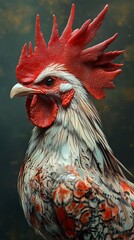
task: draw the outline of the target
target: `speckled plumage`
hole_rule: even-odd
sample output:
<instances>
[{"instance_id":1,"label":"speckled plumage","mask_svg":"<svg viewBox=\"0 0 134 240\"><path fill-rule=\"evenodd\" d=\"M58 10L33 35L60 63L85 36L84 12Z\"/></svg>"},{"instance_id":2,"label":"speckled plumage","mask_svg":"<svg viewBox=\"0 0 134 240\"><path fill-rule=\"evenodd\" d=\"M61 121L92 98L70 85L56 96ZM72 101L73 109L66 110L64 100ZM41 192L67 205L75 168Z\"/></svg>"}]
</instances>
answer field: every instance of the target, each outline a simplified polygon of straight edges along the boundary
<instances>
[{"instance_id":1,"label":"speckled plumage","mask_svg":"<svg viewBox=\"0 0 134 240\"><path fill-rule=\"evenodd\" d=\"M111 61L123 51L117 51L104 53L105 48L114 40L115 36L99 44L87 49L83 49L95 35L102 21L107 10L107 5L104 9L90 25L89 20L79 29L72 31L72 25L74 14L74 6L73 4L70 18L67 26L60 39L58 35L55 15L52 35L47 49L40 31L39 20L39 15L37 18L36 35L36 46L34 52L30 43L28 55L25 44L17 68L17 73L18 79L21 84L17 84L11 91L11 96L20 95L28 95L26 105L28 116L31 122L36 125L32 133L27 152L19 174L18 183L18 189L22 204L25 216L28 222L44 239L57 240L128 240L134 240L134 185L126 179L121 169L124 166L115 158L102 130L100 119L96 110L89 98L89 93L98 98L104 97L104 88L112 88L113 84L112 80L122 71L118 69L123 64L113 64ZM66 50L71 49L72 52L61 56L51 50L55 47L59 46L60 50ZM48 58L48 65L46 60L45 65L36 60L46 58L42 53L42 46ZM75 52L79 53L80 59L76 59ZM67 47L71 43L72 49Z\"/></svg>"},{"instance_id":2,"label":"speckled plumage","mask_svg":"<svg viewBox=\"0 0 134 240\"><path fill-rule=\"evenodd\" d=\"M36 127L33 131L25 161L20 171L18 187L25 215L29 223L46 239L96 239L100 240L105 239L134 239L133 229L134 223L134 189L131 183L126 180L121 171L118 163L112 152L100 127L100 121L96 111L90 101L84 89L80 89L83 93L78 99L77 93L69 108L66 111L64 108L60 109L56 122L50 129L46 130L40 129Z\"/></svg>"}]
</instances>

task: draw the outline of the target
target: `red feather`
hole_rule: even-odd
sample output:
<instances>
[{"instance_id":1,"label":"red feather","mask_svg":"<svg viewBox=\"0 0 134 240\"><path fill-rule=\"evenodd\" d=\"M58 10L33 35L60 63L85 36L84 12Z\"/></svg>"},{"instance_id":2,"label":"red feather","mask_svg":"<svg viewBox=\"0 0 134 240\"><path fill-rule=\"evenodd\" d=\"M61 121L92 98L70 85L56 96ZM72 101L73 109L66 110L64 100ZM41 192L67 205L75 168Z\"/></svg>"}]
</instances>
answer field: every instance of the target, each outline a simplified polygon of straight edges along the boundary
<instances>
[{"instance_id":1,"label":"red feather","mask_svg":"<svg viewBox=\"0 0 134 240\"><path fill-rule=\"evenodd\" d=\"M88 20L84 23L80 29L72 30L73 20L74 22L75 5L73 4L68 22L61 36L59 38L57 21L55 14L53 17L53 25L51 37L47 47L42 33L40 29L40 19L38 14L36 20L35 43L35 47L33 52L32 48L32 44L30 42L28 52L25 44L21 54L20 59L18 65L16 69L16 74L19 82L23 84L33 82L44 69L51 64L62 64L68 72L72 73L76 77L81 81L86 88L95 98L99 99L105 96L104 88L111 88L114 86L112 82L117 75L122 71L119 69L122 65L114 64L110 62L124 51L104 52L107 47L114 41L117 36L117 34L110 38L94 46L90 47L86 49L85 48L92 40L95 36L104 19L106 13L108 9L108 5L106 5L99 15L90 23L90 20Z\"/></svg>"}]
</instances>

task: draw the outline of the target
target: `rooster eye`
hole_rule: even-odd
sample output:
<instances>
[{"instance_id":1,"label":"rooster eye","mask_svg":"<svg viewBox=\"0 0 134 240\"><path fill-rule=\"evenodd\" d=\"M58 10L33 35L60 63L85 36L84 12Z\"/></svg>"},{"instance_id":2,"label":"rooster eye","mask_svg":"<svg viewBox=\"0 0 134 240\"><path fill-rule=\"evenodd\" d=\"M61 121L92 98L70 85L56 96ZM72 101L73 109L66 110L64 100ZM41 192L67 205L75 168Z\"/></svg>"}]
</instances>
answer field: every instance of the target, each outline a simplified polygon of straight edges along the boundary
<instances>
[{"instance_id":1,"label":"rooster eye","mask_svg":"<svg viewBox=\"0 0 134 240\"><path fill-rule=\"evenodd\" d=\"M50 77L48 78L46 78L44 82L45 85L49 87L53 85L54 83L54 79Z\"/></svg>"}]
</instances>

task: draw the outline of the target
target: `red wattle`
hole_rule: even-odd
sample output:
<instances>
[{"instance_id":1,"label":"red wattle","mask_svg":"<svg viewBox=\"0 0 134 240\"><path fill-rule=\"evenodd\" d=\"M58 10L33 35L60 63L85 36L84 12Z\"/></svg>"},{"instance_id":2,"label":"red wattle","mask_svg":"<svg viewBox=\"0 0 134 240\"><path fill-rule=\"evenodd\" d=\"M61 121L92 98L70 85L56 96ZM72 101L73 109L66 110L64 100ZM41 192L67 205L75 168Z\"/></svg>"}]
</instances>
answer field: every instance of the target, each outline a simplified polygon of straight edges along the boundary
<instances>
[{"instance_id":1,"label":"red wattle","mask_svg":"<svg viewBox=\"0 0 134 240\"><path fill-rule=\"evenodd\" d=\"M58 107L53 98L43 97L36 94L34 94L32 98L28 97L26 101L26 107L29 119L33 124L37 126L42 128L46 128L50 126L55 120L57 115L58 109Z\"/></svg>"}]
</instances>

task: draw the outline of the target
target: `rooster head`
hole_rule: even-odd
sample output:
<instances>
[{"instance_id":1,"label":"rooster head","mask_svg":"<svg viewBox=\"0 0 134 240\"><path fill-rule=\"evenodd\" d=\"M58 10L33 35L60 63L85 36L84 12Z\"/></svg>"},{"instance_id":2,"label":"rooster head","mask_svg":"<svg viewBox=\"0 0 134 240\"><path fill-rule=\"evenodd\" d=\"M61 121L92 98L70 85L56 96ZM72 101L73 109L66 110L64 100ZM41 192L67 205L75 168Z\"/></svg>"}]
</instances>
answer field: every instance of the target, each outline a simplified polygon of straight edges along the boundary
<instances>
[{"instance_id":1,"label":"rooster head","mask_svg":"<svg viewBox=\"0 0 134 240\"><path fill-rule=\"evenodd\" d=\"M104 88L114 88L113 79L120 73L122 64L116 64L111 61L124 51L115 51L105 52L105 50L117 36L117 34L106 40L94 46L86 48L86 47L93 39L102 23L108 8L108 4L105 7L93 21L88 20L78 29L72 30L73 21L74 21L75 6L73 3L68 22L60 37L58 33L58 27L55 14L53 17L53 26L50 40L47 46L40 28L40 18L38 14L36 18L35 43L34 50L30 41L28 48L26 44L25 44L22 50L18 64L16 68L16 75L19 83L14 86L11 91L11 97L16 96L27 96L26 107L29 119L35 125L42 128L49 127L55 121L60 104L65 108L69 106L77 90L77 83L79 83L86 88L87 91L97 99L102 99L105 95Z\"/></svg>"}]
</instances>

